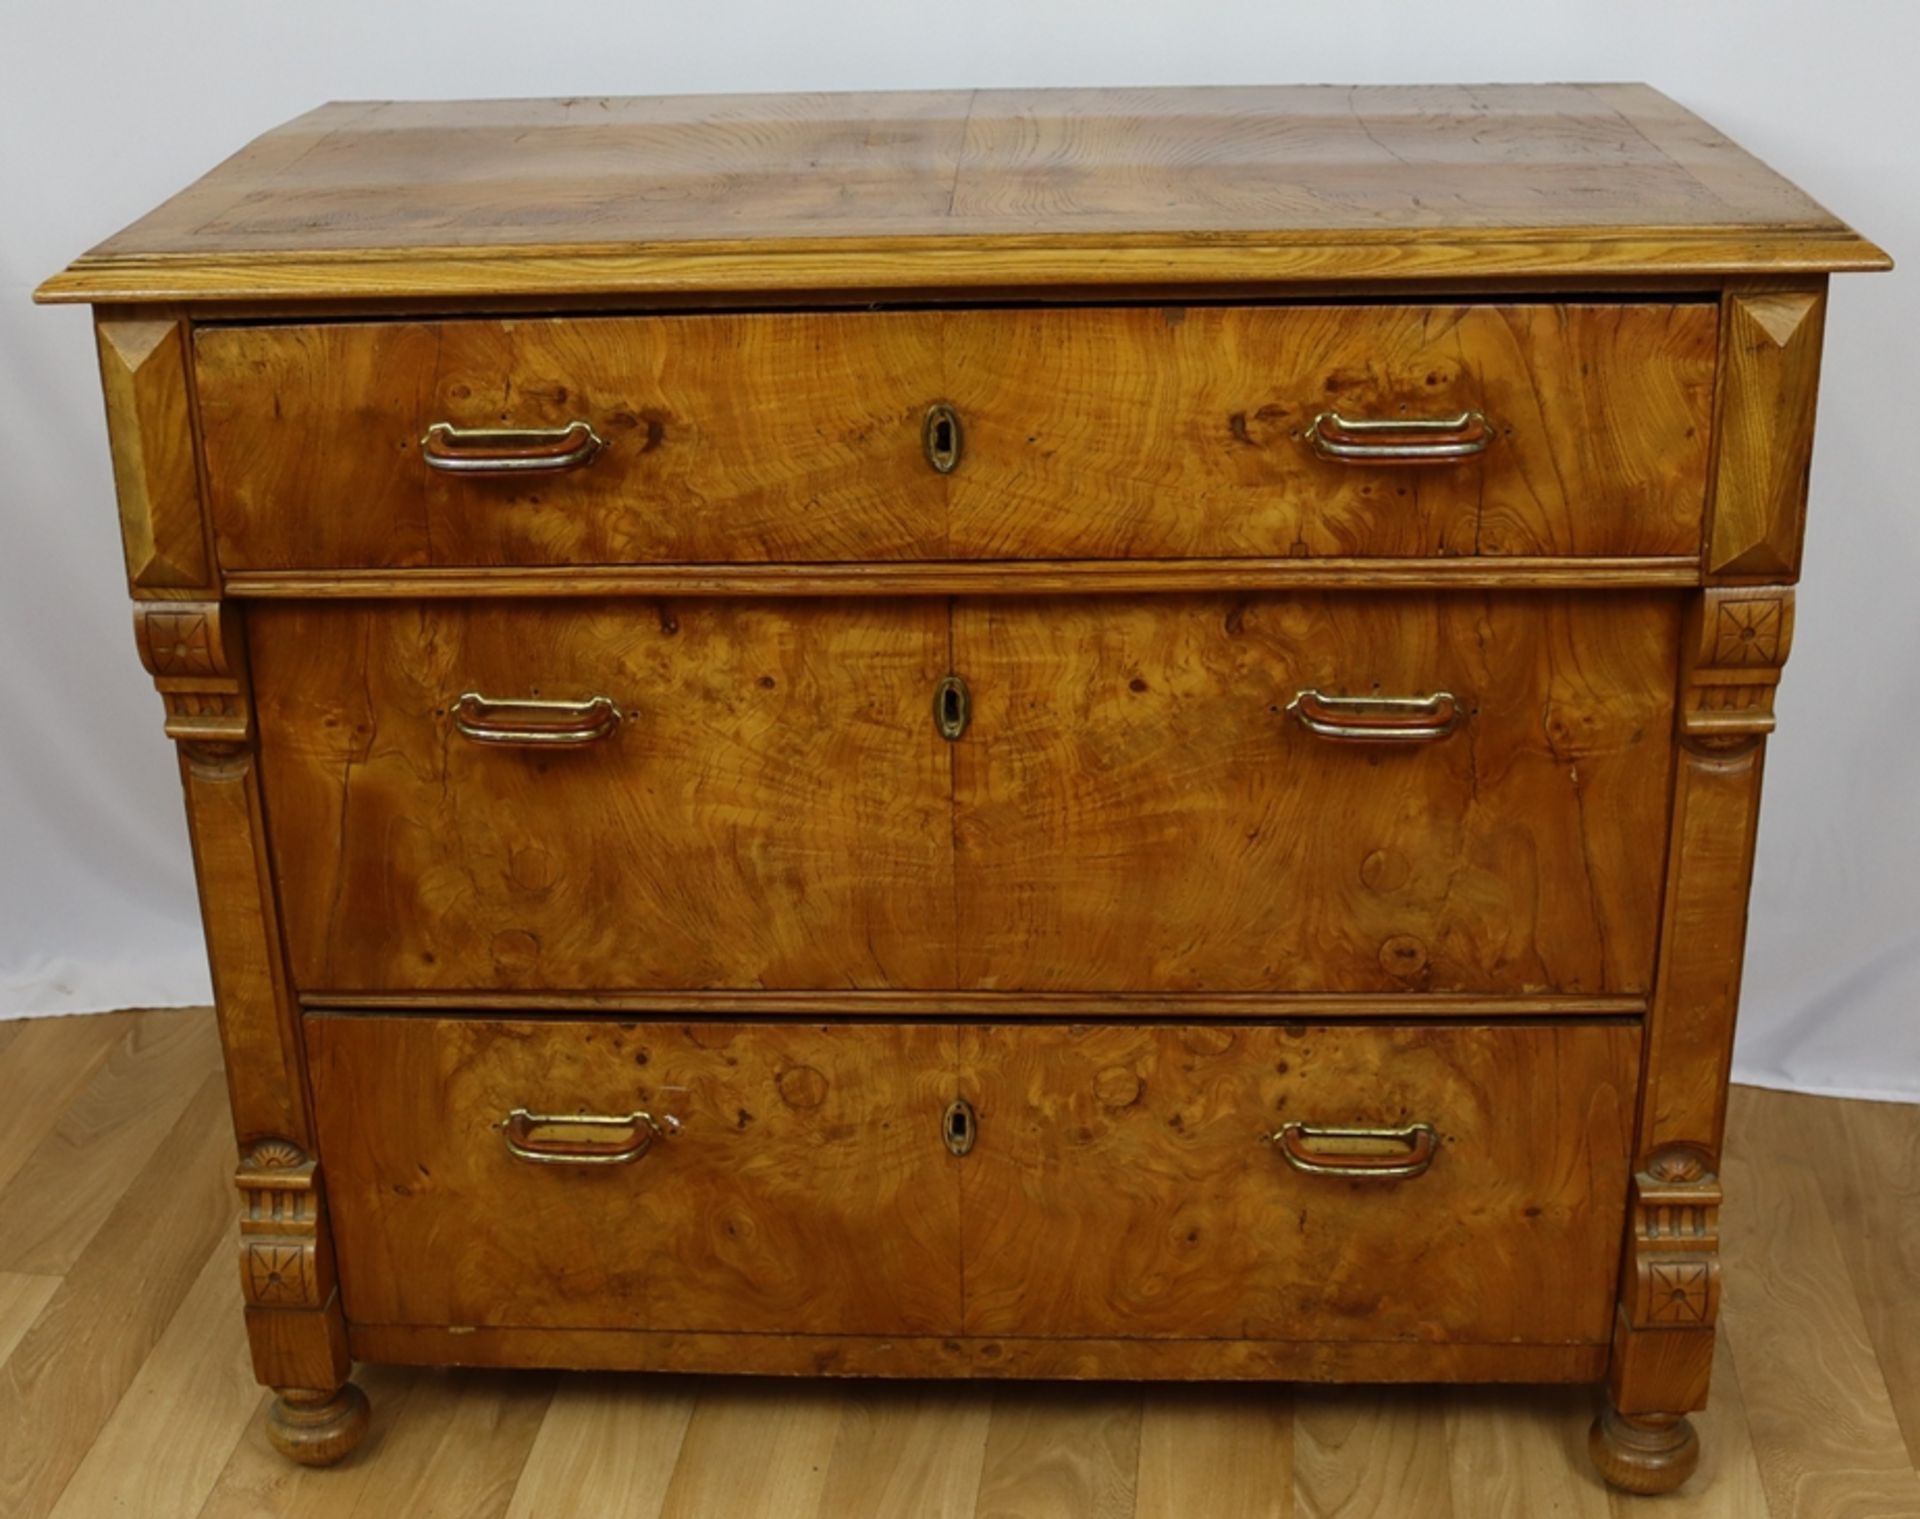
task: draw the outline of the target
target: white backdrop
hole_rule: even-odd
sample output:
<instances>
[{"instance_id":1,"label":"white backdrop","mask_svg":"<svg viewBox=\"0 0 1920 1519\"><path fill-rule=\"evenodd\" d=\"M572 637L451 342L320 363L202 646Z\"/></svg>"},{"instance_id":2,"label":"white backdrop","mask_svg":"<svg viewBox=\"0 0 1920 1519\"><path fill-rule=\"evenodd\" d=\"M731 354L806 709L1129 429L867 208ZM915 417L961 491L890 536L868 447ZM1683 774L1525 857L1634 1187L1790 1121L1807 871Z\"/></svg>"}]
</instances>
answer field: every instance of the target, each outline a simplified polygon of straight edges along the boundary
<instances>
[{"instance_id":1,"label":"white backdrop","mask_svg":"<svg viewBox=\"0 0 1920 1519\"><path fill-rule=\"evenodd\" d=\"M1919 5L1907 0L1346 1L1294 6L1272 0L969 0L944 8L863 0L682 4L587 0L541 8L495 0L330 0L303 8L245 0L0 0L0 1016L208 998L173 758L131 643L87 313L27 306L32 285L271 125L326 99L1092 84L1647 79L1708 118L1910 264L1920 263ZM1920 280L1900 273L1835 281L1799 631L1770 754L1737 1073L1749 1081L1920 1100L1920 794L1920 529L1911 464L1920 400Z\"/></svg>"}]
</instances>

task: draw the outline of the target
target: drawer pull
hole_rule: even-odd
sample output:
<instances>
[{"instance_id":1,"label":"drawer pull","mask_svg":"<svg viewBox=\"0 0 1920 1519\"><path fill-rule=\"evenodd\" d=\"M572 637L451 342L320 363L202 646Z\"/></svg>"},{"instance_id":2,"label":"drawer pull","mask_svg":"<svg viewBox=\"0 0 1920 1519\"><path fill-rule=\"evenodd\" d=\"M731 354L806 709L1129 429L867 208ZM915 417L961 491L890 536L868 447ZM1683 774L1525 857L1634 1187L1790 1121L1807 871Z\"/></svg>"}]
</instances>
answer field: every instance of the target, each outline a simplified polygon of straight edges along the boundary
<instances>
[{"instance_id":1,"label":"drawer pull","mask_svg":"<svg viewBox=\"0 0 1920 1519\"><path fill-rule=\"evenodd\" d=\"M1343 417L1337 410L1317 414L1303 436L1321 458L1356 464L1410 464L1443 463L1482 454L1493 440L1494 431L1483 411L1469 410L1450 417L1427 419L1360 419Z\"/></svg>"},{"instance_id":2,"label":"drawer pull","mask_svg":"<svg viewBox=\"0 0 1920 1519\"><path fill-rule=\"evenodd\" d=\"M636 1162L647 1154L656 1140L678 1132L681 1122L671 1115L657 1121L644 1111L622 1116L583 1114L556 1115L538 1114L516 1107L500 1125L508 1151L518 1160L542 1164L594 1165L621 1165ZM555 1127L604 1131L620 1136L612 1139L539 1139L539 1130Z\"/></svg>"},{"instance_id":3,"label":"drawer pull","mask_svg":"<svg viewBox=\"0 0 1920 1519\"><path fill-rule=\"evenodd\" d=\"M456 730L472 742L505 746L557 748L580 748L611 736L623 718L612 699L599 695L584 701L495 700L472 691L462 694L450 708Z\"/></svg>"},{"instance_id":4,"label":"drawer pull","mask_svg":"<svg viewBox=\"0 0 1920 1519\"><path fill-rule=\"evenodd\" d=\"M1431 742L1445 738L1459 726L1462 715L1454 695L1444 691L1421 697L1334 697L1310 688L1300 691L1286 709L1314 736L1333 742Z\"/></svg>"},{"instance_id":5,"label":"drawer pull","mask_svg":"<svg viewBox=\"0 0 1920 1519\"><path fill-rule=\"evenodd\" d=\"M1430 1124L1420 1123L1397 1129L1312 1127L1294 1120L1267 1137L1293 1169L1305 1174L1367 1180L1403 1179L1418 1176L1430 1168L1437 1152L1437 1134Z\"/></svg>"},{"instance_id":6,"label":"drawer pull","mask_svg":"<svg viewBox=\"0 0 1920 1519\"><path fill-rule=\"evenodd\" d=\"M578 419L558 428L463 428L444 421L432 424L421 440L422 457L431 469L449 473L484 474L558 473L581 467L590 462L605 445L588 422Z\"/></svg>"}]
</instances>

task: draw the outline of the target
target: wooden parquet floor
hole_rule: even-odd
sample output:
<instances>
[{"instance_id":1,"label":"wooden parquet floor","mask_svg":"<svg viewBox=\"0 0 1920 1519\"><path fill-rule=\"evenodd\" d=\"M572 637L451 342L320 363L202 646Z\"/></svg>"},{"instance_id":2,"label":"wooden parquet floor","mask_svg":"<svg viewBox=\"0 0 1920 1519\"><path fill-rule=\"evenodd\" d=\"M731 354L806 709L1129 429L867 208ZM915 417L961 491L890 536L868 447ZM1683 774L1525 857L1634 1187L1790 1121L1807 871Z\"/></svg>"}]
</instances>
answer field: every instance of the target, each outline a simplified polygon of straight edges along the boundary
<instances>
[{"instance_id":1,"label":"wooden parquet floor","mask_svg":"<svg viewBox=\"0 0 1920 1519\"><path fill-rule=\"evenodd\" d=\"M1920 1108L1735 1089L1726 1184L1723 1328L1699 1476L1670 1498L1633 1501L1601 1487L1584 1454L1593 1390L770 1382L753 1379L476 1373L363 1368L374 1430L353 1459L327 1472L291 1468L265 1445L239 1309L231 1146L215 1030L208 1012L157 1011L0 1023L0 1514L7 1519L250 1519L254 1516L503 1519L1269 1519L1600 1519L1640 1513L1665 1519L1920 1519Z\"/></svg>"}]
</instances>

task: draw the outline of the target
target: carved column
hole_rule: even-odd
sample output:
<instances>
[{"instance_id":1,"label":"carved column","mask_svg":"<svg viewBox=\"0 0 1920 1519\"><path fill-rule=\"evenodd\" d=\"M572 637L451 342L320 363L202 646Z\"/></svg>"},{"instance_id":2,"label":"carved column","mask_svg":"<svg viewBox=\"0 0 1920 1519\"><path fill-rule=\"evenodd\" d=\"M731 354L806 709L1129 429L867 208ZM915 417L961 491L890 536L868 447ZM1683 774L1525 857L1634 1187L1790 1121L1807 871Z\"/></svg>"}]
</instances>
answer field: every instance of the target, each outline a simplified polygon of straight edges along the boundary
<instances>
[{"instance_id":1,"label":"carved column","mask_svg":"<svg viewBox=\"0 0 1920 1519\"><path fill-rule=\"evenodd\" d=\"M1608 1388L1610 1405L1593 1428L1593 1456L1608 1480L1633 1492L1663 1492L1683 1482L1698 1461L1698 1442L1685 1414L1704 1405L1710 1377L1719 1294L1719 1157L1743 954L1765 736L1773 727L1773 698L1793 637L1793 592L1780 586L1705 589L1688 610L1678 702L1678 753L1659 967L1647 1028L1646 1083Z\"/></svg>"},{"instance_id":2,"label":"carved column","mask_svg":"<svg viewBox=\"0 0 1920 1519\"><path fill-rule=\"evenodd\" d=\"M240 1252L241 1281L256 1376L280 1392L268 1416L269 1437L287 1455L306 1464L328 1464L351 1451L365 1433L368 1417L365 1396L347 1380L352 1366L334 1276L324 1190L313 1152L297 1013L280 956L276 909L266 851L243 644L236 611L220 601L142 600L134 608L134 631L140 655L166 705L166 732L177 741L234 1120L242 1154L236 1178L244 1203Z\"/></svg>"}]
</instances>

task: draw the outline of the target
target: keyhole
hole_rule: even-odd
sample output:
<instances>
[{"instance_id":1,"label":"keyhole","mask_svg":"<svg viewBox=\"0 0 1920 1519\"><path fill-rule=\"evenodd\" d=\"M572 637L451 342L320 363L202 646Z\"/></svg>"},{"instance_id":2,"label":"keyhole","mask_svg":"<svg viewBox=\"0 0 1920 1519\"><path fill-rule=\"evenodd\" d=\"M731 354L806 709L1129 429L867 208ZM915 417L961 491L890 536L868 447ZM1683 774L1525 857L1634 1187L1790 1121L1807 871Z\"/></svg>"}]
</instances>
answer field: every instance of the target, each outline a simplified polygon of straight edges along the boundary
<instances>
[{"instance_id":1,"label":"keyhole","mask_svg":"<svg viewBox=\"0 0 1920 1519\"><path fill-rule=\"evenodd\" d=\"M970 1152L978 1135L974 1111L964 1098L955 1098L943 1116L943 1139L950 1152L957 1156L963 1156Z\"/></svg>"},{"instance_id":2,"label":"keyhole","mask_svg":"<svg viewBox=\"0 0 1920 1519\"><path fill-rule=\"evenodd\" d=\"M938 733L949 742L957 741L966 731L970 718L970 694L964 679L956 675L950 675L937 682L934 698L933 711Z\"/></svg>"},{"instance_id":3,"label":"keyhole","mask_svg":"<svg viewBox=\"0 0 1920 1519\"><path fill-rule=\"evenodd\" d=\"M951 473L959 464L962 448L962 432L958 414L949 403L939 402L929 407L923 422L923 450L930 466L937 472L943 474Z\"/></svg>"}]
</instances>

